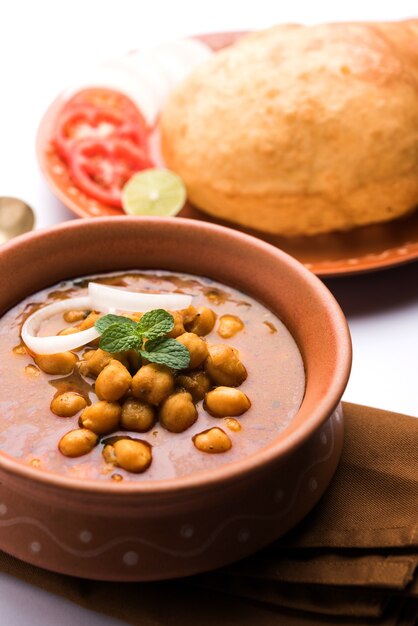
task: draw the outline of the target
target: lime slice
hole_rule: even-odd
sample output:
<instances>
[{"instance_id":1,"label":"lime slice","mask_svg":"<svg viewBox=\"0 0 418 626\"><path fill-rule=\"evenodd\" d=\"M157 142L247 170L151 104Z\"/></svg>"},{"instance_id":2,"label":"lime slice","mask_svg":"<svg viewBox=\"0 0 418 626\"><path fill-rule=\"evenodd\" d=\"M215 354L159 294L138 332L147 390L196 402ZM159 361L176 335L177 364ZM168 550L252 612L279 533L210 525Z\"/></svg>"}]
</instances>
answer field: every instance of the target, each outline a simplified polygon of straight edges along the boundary
<instances>
[{"instance_id":1,"label":"lime slice","mask_svg":"<svg viewBox=\"0 0 418 626\"><path fill-rule=\"evenodd\" d=\"M181 178L172 172L166 169L147 169L133 175L124 186L122 192L122 204L125 212L132 215L165 216L175 216L183 207L186 200L186 188Z\"/></svg>"}]
</instances>

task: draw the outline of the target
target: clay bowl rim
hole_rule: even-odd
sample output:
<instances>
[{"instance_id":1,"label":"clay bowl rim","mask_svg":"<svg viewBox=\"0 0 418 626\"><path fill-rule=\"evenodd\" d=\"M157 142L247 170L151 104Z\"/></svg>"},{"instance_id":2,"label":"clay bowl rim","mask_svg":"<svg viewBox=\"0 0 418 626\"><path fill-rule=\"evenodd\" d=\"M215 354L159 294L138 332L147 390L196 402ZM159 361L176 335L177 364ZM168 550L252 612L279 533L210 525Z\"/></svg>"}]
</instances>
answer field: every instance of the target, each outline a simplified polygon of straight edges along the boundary
<instances>
[{"instance_id":1,"label":"clay bowl rim","mask_svg":"<svg viewBox=\"0 0 418 626\"><path fill-rule=\"evenodd\" d=\"M271 245L252 236L220 225L192 220L187 218L139 217L120 216L111 218L112 223L121 222L128 230L131 223L158 223L160 229L177 225L186 230L189 238L194 231L209 231L220 237L233 237L244 245L250 245L272 258L283 267L300 275L306 284L313 288L322 305L330 314L329 318L335 337L338 356L331 383L326 393L307 419L292 433L269 444L244 459L225 464L212 471L203 471L183 477L145 482L134 482L117 484L101 482L97 480L82 480L46 470L42 472L25 465L3 451L0 451L0 469L9 475L35 482L42 486L80 494L110 495L120 497L139 494L160 496L192 491L230 483L261 470L279 459L292 453L330 417L340 402L349 378L352 360L352 348L350 334L345 316L334 297L324 284L298 261L286 253ZM38 240L53 237L60 232L71 231L75 239L80 231L94 229L96 225L109 224L109 217L99 217L92 219L78 219L65 222L48 228L30 232L5 243L0 250L1 257L33 240Z\"/></svg>"}]
</instances>

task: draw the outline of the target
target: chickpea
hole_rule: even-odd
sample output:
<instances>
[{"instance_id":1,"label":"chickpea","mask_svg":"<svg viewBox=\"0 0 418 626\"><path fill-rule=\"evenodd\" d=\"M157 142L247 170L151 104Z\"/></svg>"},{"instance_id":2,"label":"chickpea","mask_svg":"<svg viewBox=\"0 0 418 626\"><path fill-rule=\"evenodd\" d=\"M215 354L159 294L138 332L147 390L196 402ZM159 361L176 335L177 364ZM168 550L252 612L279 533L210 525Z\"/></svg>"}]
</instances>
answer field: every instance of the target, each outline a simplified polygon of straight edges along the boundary
<instances>
[{"instance_id":1,"label":"chickpea","mask_svg":"<svg viewBox=\"0 0 418 626\"><path fill-rule=\"evenodd\" d=\"M100 349L95 350L88 350L83 356L84 360L89 362L88 363L82 362L79 365L80 373L86 376L97 376L111 360L113 358L111 354Z\"/></svg>"},{"instance_id":2,"label":"chickpea","mask_svg":"<svg viewBox=\"0 0 418 626\"><path fill-rule=\"evenodd\" d=\"M87 361L88 360L98 351L95 350L86 350L83 354L83 359Z\"/></svg>"},{"instance_id":3,"label":"chickpea","mask_svg":"<svg viewBox=\"0 0 418 626\"><path fill-rule=\"evenodd\" d=\"M77 361L77 356L71 352L63 352L61 353L42 355L44 354L35 355L34 360L36 364L43 371L48 374L58 374L63 375L70 374L73 370Z\"/></svg>"},{"instance_id":4,"label":"chickpea","mask_svg":"<svg viewBox=\"0 0 418 626\"><path fill-rule=\"evenodd\" d=\"M121 425L127 430L130 430L138 432L146 432L152 427L155 421L155 410L152 406L134 398L128 398L124 403L122 407Z\"/></svg>"},{"instance_id":5,"label":"chickpea","mask_svg":"<svg viewBox=\"0 0 418 626\"><path fill-rule=\"evenodd\" d=\"M142 473L149 467L152 461L152 450L150 445L144 441L126 438L121 438L114 442L105 446L103 450L103 456L106 462L119 467L133 473Z\"/></svg>"},{"instance_id":6,"label":"chickpea","mask_svg":"<svg viewBox=\"0 0 418 626\"><path fill-rule=\"evenodd\" d=\"M78 322L83 320L88 316L89 312L85 310L70 310L72 311L67 311L63 316L64 320L69 323L73 323Z\"/></svg>"},{"instance_id":7,"label":"chickpea","mask_svg":"<svg viewBox=\"0 0 418 626\"><path fill-rule=\"evenodd\" d=\"M217 305L220 305L225 303L228 299L228 294L224 291L214 287L204 291L206 292L205 293L206 297L210 302L212 302Z\"/></svg>"},{"instance_id":8,"label":"chickpea","mask_svg":"<svg viewBox=\"0 0 418 626\"><path fill-rule=\"evenodd\" d=\"M71 457L78 457L87 454L94 448L98 441L98 435L85 428L80 428L69 432L64 435L59 442L58 446L60 451L64 456Z\"/></svg>"},{"instance_id":9,"label":"chickpea","mask_svg":"<svg viewBox=\"0 0 418 626\"><path fill-rule=\"evenodd\" d=\"M40 374L40 370L36 365L30 364L25 367L25 374L31 378L38 378Z\"/></svg>"},{"instance_id":10,"label":"chickpea","mask_svg":"<svg viewBox=\"0 0 418 626\"><path fill-rule=\"evenodd\" d=\"M233 348L224 344L211 345L208 349L209 355L205 362L204 366L207 373L213 382L218 385L222 385L234 387L240 385L247 377L247 372L245 367L239 359L237 351Z\"/></svg>"},{"instance_id":11,"label":"chickpea","mask_svg":"<svg viewBox=\"0 0 418 626\"><path fill-rule=\"evenodd\" d=\"M187 375L181 375L177 376L176 381L177 385L191 394L194 402L198 402L203 399L207 392L211 390L212 384L207 374L203 371L194 371L196 372L191 372Z\"/></svg>"},{"instance_id":12,"label":"chickpea","mask_svg":"<svg viewBox=\"0 0 418 626\"><path fill-rule=\"evenodd\" d=\"M200 336L204 336L211 332L215 324L216 319L216 315L213 310L207 307L202 306L197 308L196 314L192 322L187 325L187 330Z\"/></svg>"},{"instance_id":13,"label":"chickpea","mask_svg":"<svg viewBox=\"0 0 418 626\"><path fill-rule=\"evenodd\" d=\"M70 391L57 395L52 401L50 407L51 411L58 416L63 417L71 417L86 407L87 403L86 399L81 395L75 392Z\"/></svg>"},{"instance_id":14,"label":"chickpea","mask_svg":"<svg viewBox=\"0 0 418 626\"><path fill-rule=\"evenodd\" d=\"M204 407L210 414L216 417L238 416L249 410L251 403L247 396L241 391L231 387L221 386L208 393L205 398Z\"/></svg>"},{"instance_id":15,"label":"chickpea","mask_svg":"<svg viewBox=\"0 0 418 626\"><path fill-rule=\"evenodd\" d=\"M168 337L173 338L175 338L185 333L185 329L183 323L183 317L181 313L177 311L170 311L170 312L174 319L174 326L172 330L168 333Z\"/></svg>"},{"instance_id":16,"label":"chickpea","mask_svg":"<svg viewBox=\"0 0 418 626\"><path fill-rule=\"evenodd\" d=\"M118 428L122 410L119 404L115 402L100 401L84 409L80 416L79 425L97 434L105 434L113 431Z\"/></svg>"},{"instance_id":17,"label":"chickpea","mask_svg":"<svg viewBox=\"0 0 418 626\"><path fill-rule=\"evenodd\" d=\"M79 366L80 373L86 376L93 376L97 377L102 371L111 361L112 359L121 361L126 367L128 363L124 353L116 353L112 354L100 349L89 351L83 355L86 362L81 362Z\"/></svg>"},{"instance_id":18,"label":"chickpea","mask_svg":"<svg viewBox=\"0 0 418 626\"><path fill-rule=\"evenodd\" d=\"M224 418L224 420L226 425L231 431L238 432L243 429L239 421L234 418L230 417Z\"/></svg>"},{"instance_id":19,"label":"chickpea","mask_svg":"<svg viewBox=\"0 0 418 626\"><path fill-rule=\"evenodd\" d=\"M22 343L18 344L20 345L15 346L12 350L14 354L19 355L23 355L27 354L27 351L24 344Z\"/></svg>"},{"instance_id":20,"label":"chickpea","mask_svg":"<svg viewBox=\"0 0 418 626\"><path fill-rule=\"evenodd\" d=\"M224 315L220 317L220 321L217 332L221 337L226 339L230 338L240 331L244 328L244 324L240 318L236 316L232 315Z\"/></svg>"},{"instance_id":21,"label":"chickpea","mask_svg":"<svg viewBox=\"0 0 418 626\"><path fill-rule=\"evenodd\" d=\"M207 343L197 335L194 333L185 333L176 338L177 341L183 345L189 350L190 356L190 363L189 367L193 369L201 365L208 355L208 350Z\"/></svg>"},{"instance_id":22,"label":"chickpea","mask_svg":"<svg viewBox=\"0 0 418 626\"><path fill-rule=\"evenodd\" d=\"M74 326L70 326L61 330L58 334L60 336L74 334L79 332L80 330L79 328Z\"/></svg>"},{"instance_id":23,"label":"chickpea","mask_svg":"<svg viewBox=\"0 0 418 626\"><path fill-rule=\"evenodd\" d=\"M144 402L154 405L158 405L172 393L174 388L174 379L172 374L167 366L150 363L141 367L132 379L132 393L134 397Z\"/></svg>"},{"instance_id":24,"label":"chickpea","mask_svg":"<svg viewBox=\"0 0 418 626\"><path fill-rule=\"evenodd\" d=\"M103 369L97 378L95 386L95 391L99 399L105 400L109 402L115 402L124 396L129 389L132 381L132 378L129 372L125 366L117 360L112 359L108 365Z\"/></svg>"},{"instance_id":25,"label":"chickpea","mask_svg":"<svg viewBox=\"0 0 418 626\"><path fill-rule=\"evenodd\" d=\"M118 353L118 359L132 372L136 373L141 365L141 358L137 350L132 349L125 352L122 358L122 353Z\"/></svg>"},{"instance_id":26,"label":"chickpea","mask_svg":"<svg viewBox=\"0 0 418 626\"><path fill-rule=\"evenodd\" d=\"M80 323L79 328L80 330L84 330L92 328L97 320L101 317L101 314L97 313L98 312L91 311L85 319Z\"/></svg>"},{"instance_id":27,"label":"chickpea","mask_svg":"<svg viewBox=\"0 0 418 626\"><path fill-rule=\"evenodd\" d=\"M165 429L177 433L182 432L194 424L197 419L198 415L190 393L181 391L171 395L166 399L160 408L159 413L159 418L160 422Z\"/></svg>"},{"instance_id":28,"label":"chickpea","mask_svg":"<svg viewBox=\"0 0 418 626\"><path fill-rule=\"evenodd\" d=\"M183 319L183 323L185 327L191 324L196 316L197 310L193 305L191 305L187 308L182 310L181 312Z\"/></svg>"},{"instance_id":29,"label":"chickpea","mask_svg":"<svg viewBox=\"0 0 418 626\"><path fill-rule=\"evenodd\" d=\"M215 427L198 434L193 437L193 441L196 448L207 453L223 453L228 451L232 447L232 443L228 435L221 429L217 427Z\"/></svg>"}]
</instances>

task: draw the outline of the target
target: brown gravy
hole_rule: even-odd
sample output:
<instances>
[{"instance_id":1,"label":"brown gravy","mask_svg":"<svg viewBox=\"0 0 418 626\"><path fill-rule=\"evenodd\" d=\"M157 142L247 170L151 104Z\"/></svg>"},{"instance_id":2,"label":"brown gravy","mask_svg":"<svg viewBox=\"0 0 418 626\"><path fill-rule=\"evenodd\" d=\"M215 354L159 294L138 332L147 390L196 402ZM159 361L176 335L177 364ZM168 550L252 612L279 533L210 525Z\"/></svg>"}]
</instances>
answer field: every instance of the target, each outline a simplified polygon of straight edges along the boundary
<instances>
[{"instance_id":1,"label":"brown gravy","mask_svg":"<svg viewBox=\"0 0 418 626\"><path fill-rule=\"evenodd\" d=\"M191 428L180 434L165 431L158 422L149 432L140 434L140 438L149 442L153 447L153 461L151 467L142 475L129 474L122 469L107 466L102 457L102 443L86 456L72 459L64 457L57 448L58 441L67 431L77 428L78 416L67 418L58 417L50 411L50 403L57 391L77 390L92 402L96 401L93 379L85 379L76 371L67 377L47 375L34 366L32 358L19 348L21 323L41 304L47 304L54 300L86 294L88 279L67 281L29 297L6 313L0 320L0 376L2 392L0 402L0 450L41 471L46 470L83 479L144 481L173 478L215 468L248 456L270 443L289 423L298 411L304 394L305 378L302 358L295 342L283 323L269 310L246 294L208 279L182 274L174 275L158 271L148 271L93 277L96 282L126 287L133 291L190 293L194 296L193 305L211 307L219 317L223 315L236 315L244 322L244 329L228 340L217 335L218 321L213 330L206 338L209 343L225 343L237 348L248 372L248 378L239 388L251 399L252 407L235 421L240 425L228 428L228 418L214 418L204 411L201 401L198 405L199 418ZM192 440L195 435L215 426L222 428L232 440L232 448L224 454L212 455L197 451ZM61 315L48 320L41 329L42 334L53 334L67 326ZM137 437L138 433L119 431L115 434Z\"/></svg>"}]
</instances>

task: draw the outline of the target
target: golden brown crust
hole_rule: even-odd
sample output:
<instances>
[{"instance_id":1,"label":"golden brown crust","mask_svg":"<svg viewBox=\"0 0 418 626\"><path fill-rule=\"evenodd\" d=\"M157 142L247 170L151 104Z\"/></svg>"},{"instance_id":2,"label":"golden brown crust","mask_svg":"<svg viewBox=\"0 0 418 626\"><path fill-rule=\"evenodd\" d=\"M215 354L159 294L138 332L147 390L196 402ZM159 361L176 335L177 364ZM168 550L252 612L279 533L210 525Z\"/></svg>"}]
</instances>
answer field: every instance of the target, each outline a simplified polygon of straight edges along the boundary
<instances>
[{"instance_id":1,"label":"golden brown crust","mask_svg":"<svg viewBox=\"0 0 418 626\"><path fill-rule=\"evenodd\" d=\"M313 26L280 26L246 36L199 67L172 95L162 115L161 123L163 152L166 163L184 179L192 202L212 215L264 231L285 235L313 234L389 220L406 213L418 204L418 19L395 23L350 23Z\"/></svg>"}]
</instances>

